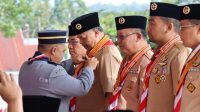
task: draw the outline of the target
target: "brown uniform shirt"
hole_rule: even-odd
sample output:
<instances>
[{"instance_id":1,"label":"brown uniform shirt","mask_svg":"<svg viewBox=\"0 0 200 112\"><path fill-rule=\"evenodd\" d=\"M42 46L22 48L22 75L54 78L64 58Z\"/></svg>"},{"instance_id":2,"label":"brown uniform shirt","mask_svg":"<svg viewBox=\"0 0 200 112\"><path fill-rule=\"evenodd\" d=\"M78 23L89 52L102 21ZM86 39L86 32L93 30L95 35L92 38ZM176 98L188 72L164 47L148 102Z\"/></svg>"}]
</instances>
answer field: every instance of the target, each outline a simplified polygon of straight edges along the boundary
<instances>
[{"instance_id":1,"label":"brown uniform shirt","mask_svg":"<svg viewBox=\"0 0 200 112\"><path fill-rule=\"evenodd\" d=\"M200 57L199 55L197 59L193 64L193 65L190 69L185 79L185 82L182 95L181 102L181 112L200 112ZM193 52L192 52L187 60L188 62L196 53L200 52L200 45L199 43L198 47L195 48Z\"/></svg>"},{"instance_id":2,"label":"brown uniform shirt","mask_svg":"<svg viewBox=\"0 0 200 112\"><path fill-rule=\"evenodd\" d=\"M147 105L147 112L173 112L173 108L175 96L177 81L178 83L178 78L181 73L182 69L187 58L189 54L189 49L183 46L182 42L180 41L178 41L172 44L172 46L168 50L164 51L164 53L152 68L151 66L151 72L149 82L149 89Z\"/></svg>"},{"instance_id":3,"label":"brown uniform shirt","mask_svg":"<svg viewBox=\"0 0 200 112\"><path fill-rule=\"evenodd\" d=\"M145 54L138 60L137 61L135 65L130 69L125 79L124 84L122 88L121 94L120 94L117 107L122 110L133 110L131 111L137 112L139 107L140 99L140 97L142 93L144 90L144 77L146 69L146 67L150 61L150 60L153 55L153 53L150 47L149 47L144 50Z\"/></svg>"},{"instance_id":4,"label":"brown uniform shirt","mask_svg":"<svg viewBox=\"0 0 200 112\"><path fill-rule=\"evenodd\" d=\"M97 54L95 56L99 61L99 63L95 71L94 72L95 78L93 86L87 95L82 97L77 97L76 106L76 112L104 112L106 109L107 108L106 101L105 93L108 92L113 92L114 88L114 84L115 84L118 73L119 67L122 60L121 54L115 45L108 45L110 46L106 46L99 50Z\"/></svg>"}]
</instances>

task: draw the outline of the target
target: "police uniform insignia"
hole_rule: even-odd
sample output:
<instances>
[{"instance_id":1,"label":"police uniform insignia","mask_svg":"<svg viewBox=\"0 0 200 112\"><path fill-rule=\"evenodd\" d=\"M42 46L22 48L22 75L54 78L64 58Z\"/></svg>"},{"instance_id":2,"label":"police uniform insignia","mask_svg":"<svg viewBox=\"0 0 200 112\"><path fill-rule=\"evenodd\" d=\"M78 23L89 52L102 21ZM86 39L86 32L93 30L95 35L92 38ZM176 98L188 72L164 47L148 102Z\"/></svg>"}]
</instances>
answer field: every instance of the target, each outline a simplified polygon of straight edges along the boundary
<instances>
[{"instance_id":1,"label":"police uniform insignia","mask_svg":"<svg viewBox=\"0 0 200 112\"><path fill-rule=\"evenodd\" d=\"M167 63L162 62L157 64L161 65L159 66L165 66Z\"/></svg>"},{"instance_id":2,"label":"police uniform insignia","mask_svg":"<svg viewBox=\"0 0 200 112\"><path fill-rule=\"evenodd\" d=\"M157 4L156 3L152 3L151 6L151 10L156 10L157 8Z\"/></svg>"},{"instance_id":3,"label":"police uniform insignia","mask_svg":"<svg viewBox=\"0 0 200 112\"><path fill-rule=\"evenodd\" d=\"M200 63L196 63L198 62L194 63L193 62L193 67L196 67L200 65Z\"/></svg>"},{"instance_id":4,"label":"police uniform insignia","mask_svg":"<svg viewBox=\"0 0 200 112\"><path fill-rule=\"evenodd\" d=\"M197 88L190 82L187 87L188 91L192 92L191 93Z\"/></svg>"},{"instance_id":5,"label":"police uniform insignia","mask_svg":"<svg viewBox=\"0 0 200 112\"><path fill-rule=\"evenodd\" d=\"M159 75L158 74L155 78L155 81L158 85L161 81L161 76Z\"/></svg>"},{"instance_id":6,"label":"police uniform insignia","mask_svg":"<svg viewBox=\"0 0 200 112\"><path fill-rule=\"evenodd\" d=\"M79 24L75 24L77 25L75 26L77 30L78 30L82 29L82 25L78 23Z\"/></svg>"},{"instance_id":7,"label":"police uniform insignia","mask_svg":"<svg viewBox=\"0 0 200 112\"><path fill-rule=\"evenodd\" d=\"M120 24L124 24L125 22L125 18L121 17L121 19L120 17L118 21L119 23Z\"/></svg>"},{"instance_id":8,"label":"police uniform insignia","mask_svg":"<svg viewBox=\"0 0 200 112\"><path fill-rule=\"evenodd\" d=\"M190 12L190 7L189 6L185 6L183 9L183 13L185 14L189 14Z\"/></svg>"},{"instance_id":9,"label":"police uniform insignia","mask_svg":"<svg viewBox=\"0 0 200 112\"><path fill-rule=\"evenodd\" d=\"M152 73L156 74L158 72L158 68L153 68Z\"/></svg>"}]
</instances>

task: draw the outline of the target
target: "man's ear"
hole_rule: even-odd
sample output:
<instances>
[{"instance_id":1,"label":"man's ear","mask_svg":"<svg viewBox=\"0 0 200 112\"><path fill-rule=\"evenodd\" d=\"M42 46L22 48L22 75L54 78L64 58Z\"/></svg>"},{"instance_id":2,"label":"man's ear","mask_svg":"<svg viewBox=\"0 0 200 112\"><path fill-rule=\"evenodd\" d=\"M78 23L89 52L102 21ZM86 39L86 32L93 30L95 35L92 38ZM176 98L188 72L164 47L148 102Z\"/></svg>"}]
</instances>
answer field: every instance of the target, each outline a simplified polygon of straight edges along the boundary
<instances>
[{"instance_id":1,"label":"man's ear","mask_svg":"<svg viewBox=\"0 0 200 112\"><path fill-rule=\"evenodd\" d=\"M100 32L99 31L96 27L94 30L96 37L98 36Z\"/></svg>"},{"instance_id":2,"label":"man's ear","mask_svg":"<svg viewBox=\"0 0 200 112\"><path fill-rule=\"evenodd\" d=\"M172 30L174 29L174 27L173 23L169 23L168 25L167 23L166 31L167 33Z\"/></svg>"},{"instance_id":3,"label":"man's ear","mask_svg":"<svg viewBox=\"0 0 200 112\"><path fill-rule=\"evenodd\" d=\"M139 42L142 38L142 34L140 33L135 34L137 35L136 42Z\"/></svg>"},{"instance_id":4,"label":"man's ear","mask_svg":"<svg viewBox=\"0 0 200 112\"><path fill-rule=\"evenodd\" d=\"M200 24L198 24L197 27L197 35L199 35L200 37Z\"/></svg>"},{"instance_id":5,"label":"man's ear","mask_svg":"<svg viewBox=\"0 0 200 112\"><path fill-rule=\"evenodd\" d=\"M56 53L57 47L55 46L53 47L52 47L50 51L51 55L55 55Z\"/></svg>"}]
</instances>

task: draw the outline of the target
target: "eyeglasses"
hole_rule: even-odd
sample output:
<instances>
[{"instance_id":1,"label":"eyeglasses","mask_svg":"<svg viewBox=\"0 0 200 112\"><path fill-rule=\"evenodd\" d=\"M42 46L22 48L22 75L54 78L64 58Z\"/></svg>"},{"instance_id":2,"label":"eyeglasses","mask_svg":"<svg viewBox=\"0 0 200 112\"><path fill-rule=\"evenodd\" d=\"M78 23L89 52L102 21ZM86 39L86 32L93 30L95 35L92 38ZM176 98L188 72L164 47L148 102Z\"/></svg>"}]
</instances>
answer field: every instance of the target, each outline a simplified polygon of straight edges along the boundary
<instances>
[{"instance_id":1,"label":"eyeglasses","mask_svg":"<svg viewBox=\"0 0 200 112\"><path fill-rule=\"evenodd\" d=\"M73 45L81 44L80 43L80 41L69 41L66 43Z\"/></svg>"},{"instance_id":2,"label":"eyeglasses","mask_svg":"<svg viewBox=\"0 0 200 112\"><path fill-rule=\"evenodd\" d=\"M186 25L180 26L180 30L184 29L185 28L193 27L197 24L189 24L191 25Z\"/></svg>"},{"instance_id":3,"label":"eyeglasses","mask_svg":"<svg viewBox=\"0 0 200 112\"><path fill-rule=\"evenodd\" d=\"M128 37L129 36L133 35L134 34L138 34L134 32L135 33L132 33L124 35L118 35L116 36L118 40L122 40Z\"/></svg>"}]
</instances>

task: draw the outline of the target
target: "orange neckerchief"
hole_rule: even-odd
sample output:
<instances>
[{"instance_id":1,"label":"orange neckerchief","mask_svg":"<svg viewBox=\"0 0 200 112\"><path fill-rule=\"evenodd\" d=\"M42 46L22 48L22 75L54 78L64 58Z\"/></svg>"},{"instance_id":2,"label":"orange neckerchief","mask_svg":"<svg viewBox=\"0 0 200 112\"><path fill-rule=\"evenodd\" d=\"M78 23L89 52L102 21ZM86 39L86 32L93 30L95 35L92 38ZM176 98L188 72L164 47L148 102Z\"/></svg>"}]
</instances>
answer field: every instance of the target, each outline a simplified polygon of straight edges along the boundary
<instances>
[{"instance_id":1,"label":"orange neckerchief","mask_svg":"<svg viewBox=\"0 0 200 112\"><path fill-rule=\"evenodd\" d=\"M198 58L200 54L199 50L197 54L195 54L195 56L193 58L188 61L189 62L185 64L187 65L185 65L181 75L180 79L176 88L176 95L178 93L185 80L185 76L186 77L189 70L193 65L193 62L196 61L197 57Z\"/></svg>"},{"instance_id":2,"label":"orange neckerchief","mask_svg":"<svg viewBox=\"0 0 200 112\"><path fill-rule=\"evenodd\" d=\"M125 61L128 59L126 57L124 58L121 65L120 66L118 74L118 77L115 85L115 89L123 82L127 75L129 70L135 63L135 61L136 63L139 58L140 60L140 57L144 54L144 50L149 47L151 47L147 45L144 47L133 56L132 56L131 60L127 61L129 62Z\"/></svg>"},{"instance_id":3,"label":"orange neckerchief","mask_svg":"<svg viewBox=\"0 0 200 112\"><path fill-rule=\"evenodd\" d=\"M107 45L114 45L110 39L109 41L109 38L106 34L93 48L88 54L89 59L90 58L94 56L101 48ZM84 64L84 62L83 62L79 64L78 65L75 70L75 75L77 76L82 68L83 68ZM109 42L109 44L105 44L108 43Z\"/></svg>"}]
</instances>

